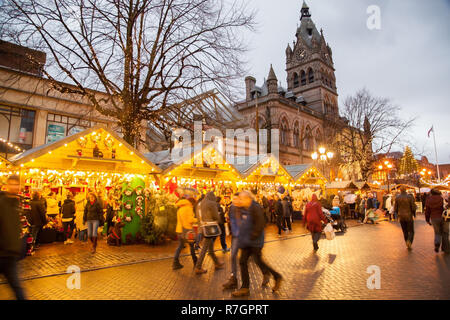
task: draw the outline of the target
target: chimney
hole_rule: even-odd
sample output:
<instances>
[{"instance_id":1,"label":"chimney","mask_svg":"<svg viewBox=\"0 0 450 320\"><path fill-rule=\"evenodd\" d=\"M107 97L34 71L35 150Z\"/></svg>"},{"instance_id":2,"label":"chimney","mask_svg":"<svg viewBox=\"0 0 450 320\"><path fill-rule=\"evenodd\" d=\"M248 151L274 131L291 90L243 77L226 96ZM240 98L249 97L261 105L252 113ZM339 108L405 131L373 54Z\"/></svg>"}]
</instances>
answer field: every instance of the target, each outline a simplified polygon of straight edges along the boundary
<instances>
[{"instance_id":1,"label":"chimney","mask_svg":"<svg viewBox=\"0 0 450 320\"><path fill-rule=\"evenodd\" d=\"M256 79L253 77L249 76L245 78L246 92L246 101L248 101L252 100L252 97L251 92L254 88L256 84Z\"/></svg>"}]
</instances>

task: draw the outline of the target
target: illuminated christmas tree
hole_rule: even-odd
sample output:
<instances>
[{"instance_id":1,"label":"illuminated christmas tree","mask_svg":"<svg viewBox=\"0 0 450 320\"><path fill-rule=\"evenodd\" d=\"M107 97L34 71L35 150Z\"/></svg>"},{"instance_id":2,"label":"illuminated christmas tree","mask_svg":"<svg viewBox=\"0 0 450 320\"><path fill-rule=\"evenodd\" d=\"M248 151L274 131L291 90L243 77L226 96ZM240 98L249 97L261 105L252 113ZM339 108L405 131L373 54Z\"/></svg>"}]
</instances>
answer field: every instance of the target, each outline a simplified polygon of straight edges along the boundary
<instances>
[{"instance_id":1,"label":"illuminated christmas tree","mask_svg":"<svg viewBox=\"0 0 450 320\"><path fill-rule=\"evenodd\" d=\"M405 149L404 153L400 161L399 172L402 175L410 175L417 172L419 168L419 166L417 160L415 159L413 154L409 146L406 146Z\"/></svg>"}]
</instances>

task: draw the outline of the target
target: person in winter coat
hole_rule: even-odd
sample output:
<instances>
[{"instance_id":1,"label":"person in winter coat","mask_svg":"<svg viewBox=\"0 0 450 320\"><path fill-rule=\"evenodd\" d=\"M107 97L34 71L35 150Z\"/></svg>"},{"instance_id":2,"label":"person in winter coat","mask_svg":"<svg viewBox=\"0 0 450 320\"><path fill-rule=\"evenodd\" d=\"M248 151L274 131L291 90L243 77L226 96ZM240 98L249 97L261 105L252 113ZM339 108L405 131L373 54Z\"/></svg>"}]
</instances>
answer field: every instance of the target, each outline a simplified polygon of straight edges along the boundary
<instances>
[{"instance_id":1,"label":"person in winter coat","mask_svg":"<svg viewBox=\"0 0 450 320\"><path fill-rule=\"evenodd\" d=\"M87 223L88 231L88 236L92 244L92 248L91 252L94 253L96 252L98 233L97 235L99 225L103 220L103 209L100 205L95 194L91 192L89 196L89 201L87 202L85 207L83 219L83 223Z\"/></svg>"},{"instance_id":2,"label":"person in winter coat","mask_svg":"<svg viewBox=\"0 0 450 320\"><path fill-rule=\"evenodd\" d=\"M445 254L450 254L449 233L449 227L450 221L445 221L442 215L444 210L444 200L439 190L432 189L430 194L427 198L426 203L426 209L425 214L427 223L433 227L435 235L434 243L435 247L435 252L438 254L440 247ZM447 209L449 209L447 204Z\"/></svg>"},{"instance_id":3,"label":"person in winter coat","mask_svg":"<svg viewBox=\"0 0 450 320\"><path fill-rule=\"evenodd\" d=\"M394 210L398 215L404 236L405 241L408 249L411 250L414 237L414 219L416 215L416 207L414 197L406 193L406 187L401 187L401 193L396 199L395 203Z\"/></svg>"},{"instance_id":4,"label":"person in winter coat","mask_svg":"<svg viewBox=\"0 0 450 320\"><path fill-rule=\"evenodd\" d=\"M46 214L43 202L41 201L39 192L34 192L33 195L32 200L30 203L31 208L30 219L29 223L30 223L32 229L33 245L34 248L37 249L39 244L39 235L42 230L43 226L47 224Z\"/></svg>"},{"instance_id":5,"label":"person in winter coat","mask_svg":"<svg viewBox=\"0 0 450 320\"><path fill-rule=\"evenodd\" d=\"M56 194L52 192L48 198L46 199L47 207L47 216L53 218L60 214L60 211Z\"/></svg>"},{"instance_id":6,"label":"person in winter coat","mask_svg":"<svg viewBox=\"0 0 450 320\"><path fill-rule=\"evenodd\" d=\"M78 238L84 245L87 241L87 224L83 221L85 204L86 202L86 198L84 194L80 192L75 196L74 201L75 201L76 215L75 220L76 226L78 233Z\"/></svg>"},{"instance_id":7,"label":"person in winter coat","mask_svg":"<svg viewBox=\"0 0 450 320\"><path fill-rule=\"evenodd\" d=\"M185 237L188 232L193 232L193 225L197 220L194 213L193 201L186 199L182 198L175 204L178 208L177 214L177 218L176 233L178 234L179 244L176 250L173 263L173 270L180 269L184 267L179 261L179 257L182 250L186 242L187 242ZM194 248L194 242L188 242L190 249L190 251L194 266L196 265L197 259Z\"/></svg>"},{"instance_id":8,"label":"person in winter coat","mask_svg":"<svg viewBox=\"0 0 450 320\"><path fill-rule=\"evenodd\" d=\"M73 200L73 195L70 191L67 195L67 199L64 202L62 206L62 220L64 236L64 244L72 244L73 242L71 239L73 233L75 222L74 224L76 210L75 206L75 202Z\"/></svg>"},{"instance_id":9,"label":"person in winter coat","mask_svg":"<svg viewBox=\"0 0 450 320\"><path fill-rule=\"evenodd\" d=\"M284 214L283 209L282 202L281 198L277 195L275 195L274 212L275 210L277 229L278 227L278 237L281 237L281 233L282 229L283 231L285 230L284 221Z\"/></svg>"},{"instance_id":10,"label":"person in winter coat","mask_svg":"<svg viewBox=\"0 0 450 320\"><path fill-rule=\"evenodd\" d=\"M310 232L312 236L313 243L313 247L316 252L319 249L318 242L321 236L323 228L323 223L326 219L322 211L322 208L316 194L312 194L312 200L306 205L304 219L304 223Z\"/></svg>"},{"instance_id":11,"label":"person in winter coat","mask_svg":"<svg viewBox=\"0 0 450 320\"><path fill-rule=\"evenodd\" d=\"M114 223L113 220L115 216L115 201L112 195L108 198L108 201L106 207L106 220L105 218L106 226L107 230L104 230L104 234L109 235L110 231L109 230L114 227Z\"/></svg>"},{"instance_id":12,"label":"person in winter coat","mask_svg":"<svg viewBox=\"0 0 450 320\"><path fill-rule=\"evenodd\" d=\"M6 279L8 283L15 293L17 300L25 300L25 296L19 280L18 274L17 261L22 254L23 246L20 236L21 230L20 231L19 201L18 194L20 190L20 178L17 176L10 176L7 181L7 192L0 192L0 272Z\"/></svg>"},{"instance_id":13,"label":"person in winter coat","mask_svg":"<svg viewBox=\"0 0 450 320\"><path fill-rule=\"evenodd\" d=\"M231 245L231 275L227 282L223 284L223 289L237 289L237 259L239 248L238 244L239 230L242 220L242 214L246 215L249 213L245 212L245 208L242 208L240 202L239 197L239 193L234 193L232 200L232 204L229 211L229 220L230 230L232 238Z\"/></svg>"},{"instance_id":14,"label":"person in winter coat","mask_svg":"<svg viewBox=\"0 0 450 320\"><path fill-rule=\"evenodd\" d=\"M292 203L288 195L287 195L283 197L278 206L278 210L281 210L282 220L284 229L287 233L292 232L291 220L292 218L293 210Z\"/></svg>"},{"instance_id":15,"label":"person in winter coat","mask_svg":"<svg viewBox=\"0 0 450 320\"><path fill-rule=\"evenodd\" d=\"M239 263L241 272L242 283L240 289L231 294L235 297L249 296L250 294L249 290L250 280L248 268L248 261L251 256L253 256L255 262L261 270L263 274L263 281L262 286L266 286L270 280L270 275L274 276L275 284L272 290L274 292L278 291L280 287L282 279L281 275L263 261L262 256L262 249L264 245L264 232L265 222L263 210L259 204L253 200L252 196L249 191L244 191L239 194L240 205L247 210L242 216L241 224L239 228L238 245L241 251Z\"/></svg>"},{"instance_id":16,"label":"person in winter coat","mask_svg":"<svg viewBox=\"0 0 450 320\"><path fill-rule=\"evenodd\" d=\"M229 252L230 250L227 246L226 240L225 219L225 213L221 205L221 197L217 197L216 199L218 208L219 216L219 226L221 230L220 240L222 249L224 253Z\"/></svg>"},{"instance_id":17,"label":"person in winter coat","mask_svg":"<svg viewBox=\"0 0 450 320\"><path fill-rule=\"evenodd\" d=\"M200 222L200 226L205 223L209 222L213 222L219 224L220 220L217 204L216 197L213 192L209 192L202 201L198 204L198 215ZM216 237L206 237L203 234L204 238L203 245L196 264L195 269L195 273L199 275L208 272L201 267L207 251L209 255L213 260L215 264L215 269L222 269L224 264L218 259L214 252L214 244Z\"/></svg>"}]
</instances>

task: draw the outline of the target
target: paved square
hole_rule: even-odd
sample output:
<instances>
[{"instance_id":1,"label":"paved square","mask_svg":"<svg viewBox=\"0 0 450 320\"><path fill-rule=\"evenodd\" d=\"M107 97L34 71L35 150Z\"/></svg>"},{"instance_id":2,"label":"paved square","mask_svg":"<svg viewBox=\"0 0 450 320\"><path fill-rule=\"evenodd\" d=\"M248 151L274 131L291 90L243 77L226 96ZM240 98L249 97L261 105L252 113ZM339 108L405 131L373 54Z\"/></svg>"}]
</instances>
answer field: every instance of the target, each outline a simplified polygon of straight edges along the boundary
<instances>
[{"instance_id":1,"label":"paved square","mask_svg":"<svg viewBox=\"0 0 450 320\"><path fill-rule=\"evenodd\" d=\"M442 253L436 254L433 249L433 230L424 222L422 215L416 222L416 235L412 252L408 251L404 243L400 225L393 222L383 222L377 225L367 225L350 228L346 234L337 236L333 241L321 240L319 244L320 248L317 254L313 252L310 236L297 236L284 240L278 240L270 236L263 250L265 260L284 276L284 280L281 290L274 295L269 288L261 288L262 275L256 265L250 264L251 282L251 299L385 299L450 299L450 256ZM207 256L204 266L209 272L200 276L194 275L190 256L184 256L181 261L185 268L175 271L171 270L172 260L168 258L122 266L81 273L81 289L67 289L66 284L69 274L23 281L28 299L179 299L186 300L209 299L232 299L230 292L222 290L222 284L229 276L231 266L228 253L224 254L220 251L217 255L226 262L225 269L214 271L212 262ZM381 288L377 290L368 290L367 279L372 275L366 272L369 266L379 266L381 273ZM13 296L8 286L3 284L0 288L0 299L12 299ZM172 256L167 251L167 257Z\"/></svg>"}]
</instances>

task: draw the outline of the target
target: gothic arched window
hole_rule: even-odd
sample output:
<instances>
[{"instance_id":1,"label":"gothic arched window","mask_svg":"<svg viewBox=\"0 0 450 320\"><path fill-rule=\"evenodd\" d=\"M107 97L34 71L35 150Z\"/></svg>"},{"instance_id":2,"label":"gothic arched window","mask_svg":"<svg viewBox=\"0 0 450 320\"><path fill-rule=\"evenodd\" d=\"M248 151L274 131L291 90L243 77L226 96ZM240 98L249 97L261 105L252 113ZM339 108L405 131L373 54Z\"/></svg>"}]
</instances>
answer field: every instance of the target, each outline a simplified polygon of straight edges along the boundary
<instances>
[{"instance_id":1,"label":"gothic arched window","mask_svg":"<svg viewBox=\"0 0 450 320\"><path fill-rule=\"evenodd\" d=\"M312 69L310 68L308 72L308 79L309 83L315 82L314 81L314 73Z\"/></svg>"},{"instance_id":2,"label":"gothic arched window","mask_svg":"<svg viewBox=\"0 0 450 320\"><path fill-rule=\"evenodd\" d=\"M288 145L288 134L289 130L287 121L284 117L281 122L280 129L280 136L281 144L284 145Z\"/></svg>"},{"instance_id":3,"label":"gothic arched window","mask_svg":"<svg viewBox=\"0 0 450 320\"><path fill-rule=\"evenodd\" d=\"M297 73L294 73L293 82L294 89L295 88L299 86L299 77Z\"/></svg>"},{"instance_id":4,"label":"gothic arched window","mask_svg":"<svg viewBox=\"0 0 450 320\"><path fill-rule=\"evenodd\" d=\"M301 83L302 87L304 85L306 85L306 74L304 70L302 70L301 73Z\"/></svg>"},{"instance_id":5,"label":"gothic arched window","mask_svg":"<svg viewBox=\"0 0 450 320\"><path fill-rule=\"evenodd\" d=\"M312 135L311 128L308 126L305 131L305 139L304 146L306 151L310 151L313 150L314 144L313 137Z\"/></svg>"},{"instance_id":6,"label":"gothic arched window","mask_svg":"<svg viewBox=\"0 0 450 320\"><path fill-rule=\"evenodd\" d=\"M299 147L300 145L300 134L299 125L298 121L297 121L294 126L294 130L293 132L294 136L293 137L294 147Z\"/></svg>"}]
</instances>

